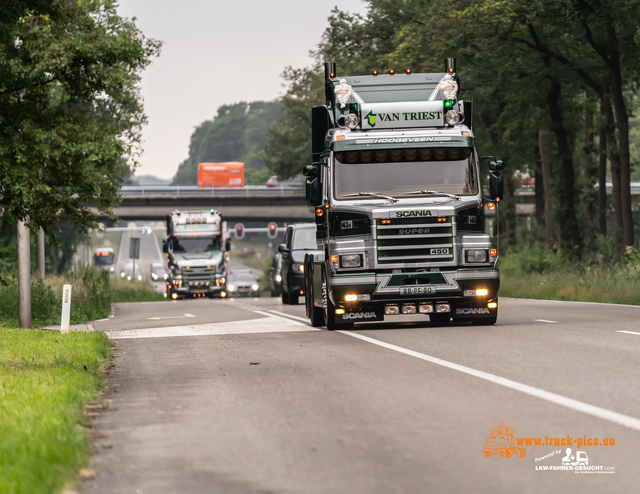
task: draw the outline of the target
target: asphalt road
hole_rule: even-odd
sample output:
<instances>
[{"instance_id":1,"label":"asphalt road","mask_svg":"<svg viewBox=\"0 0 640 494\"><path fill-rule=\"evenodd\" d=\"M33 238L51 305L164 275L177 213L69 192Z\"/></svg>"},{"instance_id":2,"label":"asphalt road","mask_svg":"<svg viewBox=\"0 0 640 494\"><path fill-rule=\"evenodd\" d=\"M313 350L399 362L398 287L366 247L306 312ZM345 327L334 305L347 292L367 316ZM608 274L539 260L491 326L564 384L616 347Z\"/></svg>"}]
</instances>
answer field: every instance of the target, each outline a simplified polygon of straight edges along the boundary
<instances>
[{"instance_id":1,"label":"asphalt road","mask_svg":"<svg viewBox=\"0 0 640 494\"><path fill-rule=\"evenodd\" d=\"M312 328L304 321L304 306L284 306L276 298L117 304L114 317L94 324L117 341L111 393L105 403L108 410L94 419L95 453L90 464L100 474L80 488L85 493L347 493L504 492L628 493L640 490L640 307L501 299L498 324L492 327L430 325L426 316L398 316L389 322L358 325L350 332L332 332ZM526 457L482 456L492 426L502 421L515 428L515 438L614 438L615 446L571 446L571 457L586 451L590 469L583 472L547 470L561 465L567 445L524 445Z\"/></svg>"}]
</instances>

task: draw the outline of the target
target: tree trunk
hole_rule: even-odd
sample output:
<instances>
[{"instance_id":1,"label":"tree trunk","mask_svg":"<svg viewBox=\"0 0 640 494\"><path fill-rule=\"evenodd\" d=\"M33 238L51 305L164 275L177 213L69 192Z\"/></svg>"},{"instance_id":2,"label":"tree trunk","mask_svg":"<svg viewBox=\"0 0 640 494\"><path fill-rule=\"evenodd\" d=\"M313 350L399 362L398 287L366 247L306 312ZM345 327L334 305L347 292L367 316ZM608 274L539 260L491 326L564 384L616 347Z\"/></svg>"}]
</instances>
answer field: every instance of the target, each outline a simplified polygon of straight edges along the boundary
<instances>
[{"instance_id":1,"label":"tree trunk","mask_svg":"<svg viewBox=\"0 0 640 494\"><path fill-rule=\"evenodd\" d=\"M560 167L557 184L559 211L558 219L562 226L561 230L562 247L570 252L570 256L580 256L581 241L575 207L575 181L574 166L571 146L569 142L563 119L561 99L561 85L558 80L552 79L547 98L551 122L551 129L555 135L557 143L560 162Z\"/></svg>"},{"instance_id":2,"label":"tree trunk","mask_svg":"<svg viewBox=\"0 0 640 494\"><path fill-rule=\"evenodd\" d=\"M593 179L595 172L593 155L594 147L593 122L593 114L589 105L589 101L587 99L587 105L585 109L585 117L583 158L584 162L583 173L583 201L585 218L589 232L593 226L594 214L594 202Z\"/></svg>"},{"instance_id":3,"label":"tree trunk","mask_svg":"<svg viewBox=\"0 0 640 494\"><path fill-rule=\"evenodd\" d=\"M607 234L607 202L606 179L607 152L606 139L606 134L604 130L601 130L599 134L599 190L598 194L599 204L599 233L605 237Z\"/></svg>"},{"instance_id":4,"label":"tree trunk","mask_svg":"<svg viewBox=\"0 0 640 494\"><path fill-rule=\"evenodd\" d=\"M538 158L534 172L534 176L535 184L534 188L535 198L535 208L536 222L539 227L542 227L545 223L544 219L545 217L545 195L543 185L544 179L541 170L541 165L539 157L540 155L539 147L536 151Z\"/></svg>"},{"instance_id":5,"label":"tree trunk","mask_svg":"<svg viewBox=\"0 0 640 494\"><path fill-rule=\"evenodd\" d=\"M549 249L552 250L554 241L553 236L553 194L551 184L551 174L547 142L547 131L541 127L538 132L538 136L540 153L541 171L543 180L544 200L544 208L545 240Z\"/></svg>"},{"instance_id":6,"label":"tree trunk","mask_svg":"<svg viewBox=\"0 0 640 494\"><path fill-rule=\"evenodd\" d=\"M620 200L622 213L623 240L625 247L633 247L634 241L633 220L631 203L630 182L631 167L630 162L629 135L629 120L624 99L618 38L614 26L609 22L605 23L611 56L610 58L611 72L611 90L614 107L619 139Z\"/></svg>"},{"instance_id":7,"label":"tree trunk","mask_svg":"<svg viewBox=\"0 0 640 494\"><path fill-rule=\"evenodd\" d=\"M623 226L621 196L621 188L619 158L615 133L615 127L613 113L610 100L608 95L604 89L601 98L601 110L605 120L605 125L604 129L607 151L607 155L610 165L612 180L612 200L614 212L614 246L615 252L619 255L623 253L623 239L622 234Z\"/></svg>"}]
</instances>

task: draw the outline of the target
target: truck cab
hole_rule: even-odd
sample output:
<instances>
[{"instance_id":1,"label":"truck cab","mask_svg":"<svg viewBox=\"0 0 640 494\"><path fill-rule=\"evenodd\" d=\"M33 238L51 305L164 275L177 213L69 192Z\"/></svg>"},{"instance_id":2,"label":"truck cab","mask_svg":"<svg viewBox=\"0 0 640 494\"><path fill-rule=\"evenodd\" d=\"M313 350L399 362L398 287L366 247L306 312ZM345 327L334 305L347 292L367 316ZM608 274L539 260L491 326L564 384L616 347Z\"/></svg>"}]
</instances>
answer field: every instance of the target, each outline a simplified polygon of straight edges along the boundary
<instances>
[{"instance_id":1,"label":"truck cab","mask_svg":"<svg viewBox=\"0 0 640 494\"><path fill-rule=\"evenodd\" d=\"M228 270L227 253L230 247L230 240L225 238L222 219L219 211L212 209L208 211L175 211L167 215L167 236L163 243L163 250L166 256L168 276L165 292L169 299L209 297L227 297L227 276Z\"/></svg>"},{"instance_id":2,"label":"truck cab","mask_svg":"<svg viewBox=\"0 0 640 494\"><path fill-rule=\"evenodd\" d=\"M446 59L444 74L377 74L337 78L334 64L325 64L327 104L312 109L312 135L313 163L305 168L307 201L315 208L317 250L305 257L307 315L314 326L325 325L330 329L345 328L356 322L380 321L398 314L424 314L440 325L458 319L478 324L495 324L498 310L499 273L496 265L498 254L484 228L485 207L490 202L482 198L478 155L472 125L472 103L456 99L459 82L453 59ZM502 161L491 161L491 208L495 209L502 193Z\"/></svg>"}]
</instances>

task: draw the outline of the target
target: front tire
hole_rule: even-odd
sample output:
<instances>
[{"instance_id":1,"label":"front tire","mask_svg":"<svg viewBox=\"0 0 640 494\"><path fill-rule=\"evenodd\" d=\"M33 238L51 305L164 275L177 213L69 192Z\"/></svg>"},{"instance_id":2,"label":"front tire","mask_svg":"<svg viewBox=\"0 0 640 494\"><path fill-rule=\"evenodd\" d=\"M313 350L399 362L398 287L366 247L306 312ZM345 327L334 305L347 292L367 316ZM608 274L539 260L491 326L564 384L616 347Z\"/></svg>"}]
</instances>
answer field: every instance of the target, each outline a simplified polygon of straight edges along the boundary
<instances>
[{"instance_id":1,"label":"front tire","mask_svg":"<svg viewBox=\"0 0 640 494\"><path fill-rule=\"evenodd\" d=\"M353 324L339 324L335 322L335 306L331 301L328 292L328 282L325 268L323 270L322 288L323 292L323 314L324 324L329 331L332 331L340 329L349 329Z\"/></svg>"},{"instance_id":2,"label":"front tire","mask_svg":"<svg viewBox=\"0 0 640 494\"><path fill-rule=\"evenodd\" d=\"M281 296L282 302L284 304L289 304L289 295L283 288Z\"/></svg>"}]
</instances>

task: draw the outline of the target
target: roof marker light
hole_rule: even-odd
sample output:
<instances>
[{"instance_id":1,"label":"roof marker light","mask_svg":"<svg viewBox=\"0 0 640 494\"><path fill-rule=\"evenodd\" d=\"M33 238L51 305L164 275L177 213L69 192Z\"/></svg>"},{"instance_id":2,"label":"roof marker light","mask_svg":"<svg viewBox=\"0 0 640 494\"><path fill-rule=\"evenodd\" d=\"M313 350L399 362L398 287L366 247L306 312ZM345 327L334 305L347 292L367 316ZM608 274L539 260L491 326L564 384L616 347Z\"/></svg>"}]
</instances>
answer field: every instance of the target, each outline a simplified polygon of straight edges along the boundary
<instances>
[{"instance_id":1,"label":"roof marker light","mask_svg":"<svg viewBox=\"0 0 640 494\"><path fill-rule=\"evenodd\" d=\"M390 69L389 72L389 74L393 76L395 73L394 69Z\"/></svg>"},{"instance_id":2,"label":"roof marker light","mask_svg":"<svg viewBox=\"0 0 640 494\"><path fill-rule=\"evenodd\" d=\"M406 73L407 75L411 75L411 69L406 69Z\"/></svg>"},{"instance_id":3,"label":"roof marker light","mask_svg":"<svg viewBox=\"0 0 640 494\"><path fill-rule=\"evenodd\" d=\"M378 74L378 71L377 70L373 70L373 73L372 73L375 78Z\"/></svg>"},{"instance_id":4,"label":"roof marker light","mask_svg":"<svg viewBox=\"0 0 640 494\"><path fill-rule=\"evenodd\" d=\"M335 74L334 72L330 72L329 77L331 78L329 79L333 79L335 78Z\"/></svg>"}]
</instances>

